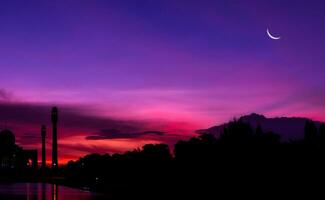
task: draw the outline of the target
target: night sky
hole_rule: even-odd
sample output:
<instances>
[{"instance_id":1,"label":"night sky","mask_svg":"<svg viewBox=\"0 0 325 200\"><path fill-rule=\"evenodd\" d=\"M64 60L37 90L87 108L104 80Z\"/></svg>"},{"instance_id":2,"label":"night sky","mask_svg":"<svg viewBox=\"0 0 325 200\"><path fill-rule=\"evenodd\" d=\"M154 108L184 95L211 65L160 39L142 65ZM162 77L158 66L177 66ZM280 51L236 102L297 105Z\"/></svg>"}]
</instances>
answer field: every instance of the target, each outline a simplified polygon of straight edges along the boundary
<instances>
[{"instance_id":1,"label":"night sky","mask_svg":"<svg viewBox=\"0 0 325 200\"><path fill-rule=\"evenodd\" d=\"M9 0L0 2L0 128L11 128L16 135L17 143L25 148L40 148L40 126L45 123L48 127L48 161L50 161L50 110L53 105L59 106L59 155L61 163L92 152L104 153L124 152L141 146L146 143L157 143L162 142L171 144L180 139L186 139L194 135L194 130L208 127L228 121L234 117L254 112L264 114L269 117L280 116L298 116L325 121L325 55L325 1L260 0L250 1L165 0L73 1L22 1ZM266 35L267 27L274 36L280 36L281 40L273 40Z\"/></svg>"}]
</instances>

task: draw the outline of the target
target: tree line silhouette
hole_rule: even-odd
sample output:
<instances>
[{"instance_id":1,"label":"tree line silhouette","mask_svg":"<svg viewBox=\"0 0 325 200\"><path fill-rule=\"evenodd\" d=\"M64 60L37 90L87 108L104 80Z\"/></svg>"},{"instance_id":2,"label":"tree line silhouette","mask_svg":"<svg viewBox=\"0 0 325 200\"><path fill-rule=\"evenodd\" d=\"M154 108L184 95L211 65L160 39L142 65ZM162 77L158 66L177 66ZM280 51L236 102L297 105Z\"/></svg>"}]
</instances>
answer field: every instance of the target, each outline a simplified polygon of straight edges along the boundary
<instances>
[{"instance_id":1,"label":"tree line silhouette","mask_svg":"<svg viewBox=\"0 0 325 200\"><path fill-rule=\"evenodd\" d=\"M113 196L133 196L147 194L158 194L167 196L175 193L184 195L199 194L213 194L213 191L237 191L254 187L260 191L267 189L272 181L277 181L277 186L289 184L297 189L301 180L322 175L325 157L325 123L317 127L313 121L306 121L304 132L304 138L299 140L282 141L280 135L266 131L259 125L254 129L249 124L239 120L233 120L225 127L223 132L218 138L209 134L203 134L185 141L180 141L175 144L172 154L167 144L148 144L139 149L120 154L109 155L91 154L85 156L76 161L71 161L60 170L65 178L65 184L81 187L86 187L90 189L106 193ZM248 180L253 181L252 187L247 186Z\"/></svg>"},{"instance_id":2,"label":"tree line silhouette","mask_svg":"<svg viewBox=\"0 0 325 200\"><path fill-rule=\"evenodd\" d=\"M147 144L140 148L120 154L89 154L75 161L71 161L54 172L48 168L41 168L37 171L12 169L0 171L0 182L15 182L19 181L30 182L52 182L103 193L112 198L116 197L123 198L142 197L148 195L152 197L157 196L168 198L177 194L182 198L197 195L203 199L202 195L213 196L223 193L228 195L249 192L253 193L257 191L274 194L284 188L294 188L293 193L298 190L306 191L307 186L317 188L313 183L324 180L325 143L325 123L317 124L310 120L305 121L304 134L303 139L286 141L281 139L280 135L269 131L264 131L262 126L258 125L254 128L249 124L240 119L227 123L222 133L216 137L210 134L201 134L188 140L182 140L177 142L171 150L167 144Z\"/></svg>"}]
</instances>

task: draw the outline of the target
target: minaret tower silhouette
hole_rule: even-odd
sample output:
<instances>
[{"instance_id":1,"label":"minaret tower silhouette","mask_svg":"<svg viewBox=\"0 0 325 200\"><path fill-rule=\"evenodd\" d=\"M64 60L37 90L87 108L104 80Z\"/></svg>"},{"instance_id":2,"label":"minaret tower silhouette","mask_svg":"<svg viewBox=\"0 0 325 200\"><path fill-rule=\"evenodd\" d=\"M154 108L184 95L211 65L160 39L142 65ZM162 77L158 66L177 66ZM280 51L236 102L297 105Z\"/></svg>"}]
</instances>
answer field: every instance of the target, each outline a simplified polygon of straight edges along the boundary
<instances>
[{"instance_id":1,"label":"minaret tower silhouette","mask_svg":"<svg viewBox=\"0 0 325 200\"><path fill-rule=\"evenodd\" d=\"M57 131L58 113L58 108L53 106L51 115L52 125L52 129L53 133L52 138L52 167L53 169L58 168L58 161L57 144Z\"/></svg>"},{"instance_id":2,"label":"minaret tower silhouette","mask_svg":"<svg viewBox=\"0 0 325 200\"><path fill-rule=\"evenodd\" d=\"M46 136L46 126L44 125L42 125L41 129L42 145L42 162L41 167L44 168L46 167L46 138L45 140Z\"/></svg>"}]
</instances>

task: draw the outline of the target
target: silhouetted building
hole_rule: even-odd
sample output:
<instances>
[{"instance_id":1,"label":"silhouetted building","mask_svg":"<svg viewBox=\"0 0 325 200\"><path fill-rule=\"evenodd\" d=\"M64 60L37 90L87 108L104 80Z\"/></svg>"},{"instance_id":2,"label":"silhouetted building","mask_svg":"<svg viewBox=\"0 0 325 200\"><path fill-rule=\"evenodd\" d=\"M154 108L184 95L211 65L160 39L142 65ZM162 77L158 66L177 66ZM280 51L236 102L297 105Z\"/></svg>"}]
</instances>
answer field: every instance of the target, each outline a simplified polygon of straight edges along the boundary
<instances>
[{"instance_id":1,"label":"silhouetted building","mask_svg":"<svg viewBox=\"0 0 325 200\"><path fill-rule=\"evenodd\" d=\"M15 144L15 137L13 133L9 130L5 129L0 132L0 169L14 169L33 168L37 169L37 150L25 150L21 147Z\"/></svg>"},{"instance_id":2,"label":"silhouetted building","mask_svg":"<svg viewBox=\"0 0 325 200\"><path fill-rule=\"evenodd\" d=\"M42 162L41 166L42 165L41 167L44 168L46 167L46 126L44 125L42 125L41 129L42 145Z\"/></svg>"},{"instance_id":3,"label":"silhouetted building","mask_svg":"<svg viewBox=\"0 0 325 200\"><path fill-rule=\"evenodd\" d=\"M58 153L57 146L57 129L58 115L58 111L57 107L53 107L52 110L51 116L52 124L52 129L53 133L52 138L52 168L57 168L58 166Z\"/></svg>"}]
</instances>

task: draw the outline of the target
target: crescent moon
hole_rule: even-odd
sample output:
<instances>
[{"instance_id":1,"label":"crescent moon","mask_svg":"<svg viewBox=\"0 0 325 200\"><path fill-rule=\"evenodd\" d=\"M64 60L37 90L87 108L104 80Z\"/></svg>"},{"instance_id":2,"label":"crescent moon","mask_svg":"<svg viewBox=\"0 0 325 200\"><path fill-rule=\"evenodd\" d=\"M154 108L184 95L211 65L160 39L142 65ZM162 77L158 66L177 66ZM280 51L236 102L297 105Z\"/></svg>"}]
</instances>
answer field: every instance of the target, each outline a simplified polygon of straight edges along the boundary
<instances>
[{"instance_id":1,"label":"crescent moon","mask_svg":"<svg viewBox=\"0 0 325 200\"><path fill-rule=\"evenodd\" d=\"M268 36L272 39L274 40L278 40L282 37L277 37L272 35L267 28L267 32L266 30Z\"/></svg>"}]
</instances>

